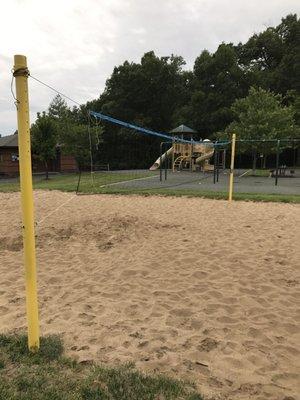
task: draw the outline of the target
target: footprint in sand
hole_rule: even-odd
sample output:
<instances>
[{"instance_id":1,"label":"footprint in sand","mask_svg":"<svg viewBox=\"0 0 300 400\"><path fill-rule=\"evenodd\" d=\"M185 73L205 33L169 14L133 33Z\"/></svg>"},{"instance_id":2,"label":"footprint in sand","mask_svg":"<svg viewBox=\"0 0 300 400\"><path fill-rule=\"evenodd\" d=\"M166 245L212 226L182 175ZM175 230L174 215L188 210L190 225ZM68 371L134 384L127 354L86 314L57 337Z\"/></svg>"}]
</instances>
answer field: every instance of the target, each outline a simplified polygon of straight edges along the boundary
<instances>
[{"instance_id":1,"label":"footprint in sand","mask_svg":"<svg viewBox=\"0 0 300 400\"><path fill-rule=\"evenodd\" d=\"M212 290L207 293L212 297L217 299L221 299L223 297L222 293L219 292L214 290Z\"/></svg>"},{"instance_id":2,"label":"footprint in sand","mask_svg":"<svg viewBox=\"0 0 300 400\"><path fill-rule=\"evenodd\" d=\"M136 270L125 270L119 275L122 277L131 277L137 275L138 271Z\"/></svg>"},{"instance_id":3,"label":"footprint in sand","mask_svg":"<svg viewBox=\"0 0 300 400\"><path fill-rule=\"evenodd\" d=\"M205 313L205 314L209 315L214 313L218 311L218 309L222 306L219 304L208 304L208 306L203 310Z\"/></svg>"},{"instance_id":4,"label":"footprint in sand","mask_svg":"<svg viewBox=\"0 0 300 400\"><path fill-rule=\"evenodd\" d=\"M273 376L271 379L273 382L281 386L288 387L297 387L295 386L299 385L300 379L300 374L292 373L281 373L283 374L278 374Z\"/></svg>"},{"instance_id":5,"label":"footprint in sand","mask_svg":"<svg viewBox=\"0 0 300 400\"><path fill-rule=\"evenodd\" d=\"M223 317L218 317L217 320L222 323L229 324L235 324L239 322L241 322L237 319L225 316L221 316Z\"/></svg>"},{"instance_id":6,"label":"footprint in sand","mask_svg":"<svg viewBox=\"0 0 300 400\"><path fill-rule=\"evenodd\" d=\"M192 277L200 279L207 278L205 277L209 274L207 272L201 271L197 271L193 273L192 276Z\"/></svg>"},{"instance_id":7,"label":"footprint in sand","mask_svg":"<svg viewBox=\"0 0 300 400\"><path fill-rule=\"evenodd\" d=\"M233 368L238 369L242 369L244 366L243 362L233 357L224 357L223 360L225 362L231 366Z\"/></svg>"},{"instance_id":8,"label":"footprint in sand","mask_svg":"<svg viewBox=\"0 0 300 400\"><path fill-rule=\"evenodd\" d=\"M26 299L23 297L24 298L19 297L15 297L17 298L14 298L10 300L9 299L9 303L15 303L13 304L22 302Z\"/></svg>"},{"instance_id":9,"label":"footprint in sand","mask_svg":"<svg viewBox=\"0 0 300 400\"><path fill-rule=\"evenodd\" d=\"M90 314L85 313L81 313L77 315L79 316L77 317L81 317L80 318L85 320L86 321L91 321L97 316Z\"/></svg>"},{"instance_id":10,"label":"footprint in sand","mask_svg":"<svg viewBox=\"0 0 300 400\"><path fill-rule=\"evenodd\" d=\"M60 279L55 277L52 277L48 279L48 284L56 284L60 282Z\"/></svg>"},{"instance_id":11,"label":"footprint in sand","mask_svg":"<svg viewBox=\"0 0 300 400\"><path fill-rule=\"evenodd\" d=\"M137 346L137 347L142 348L146 347L147 345L148 347L149 342L147 341L141 341L143 342L139 342Z\"/></svg>"},{"instance_id":12,"label":"footprint in sand","mask_svg":"<svg viewBox=\"0 0 300 400\"><path fill-rule=\"evenodd\" d=\"M190 309L182 308L180 309L174 309L169 312L170 315L173 315L179 317L189 317L193 315L193 313Z\"/></svg>"},{"instance_id":13,"label":"footprint in sand","mask_svg":"<svg viewBox=\"0 0 300 400\"><path fill-rule=\"evenodd\" d=\"M238 302L238 299L235 297L224 297L222 301L224 302L222 303L228 304L232 304Z\"/></svg>"},{"instance_id":14,"label":"footprint in sand","mask_svg":"<svg viewBox=\"0 0 300 400\"><path fill-rule=\"evenodd\" d=\"M219 342L212 338L210 338L208 337L201 341L200 345L197 346L197 349L200 351L205 352L209 352L214 349L218 346Z\"/></svg>"},{"instance_id":15,"label":"footprint in sand","mask_svg":"<svg viewBox=\"0 0 300 400\"><path fill-rule=\"evenodd\" d=\"M77 351L81 351L88 350L91 348L87 345L84 345L82 346L78 348L77 347Z\"/></svg>"},{"instance_id":16,"label":"footprint in sand","mask_svg":"<svg viewBox=\"0 0 300 400\"><path fill-rule=\"evenodd\" d=\"M261 393L262 389L262 385L260 384L244 383L239 387L237 391L248 396L251 395L251 396L258 395Z\"/></svg>"},{"instance_id":17,"label":"footprint in sand","mask_svg":"<svg viewBox=\"0 0 300 400\"><path fill-rule=\"evenodd\" d=\"M191 321L190 324L191 329L196 330L197 330L201 329L203 325L203 321L197 320L195 319Z\"/></svg>"}]
</instances>

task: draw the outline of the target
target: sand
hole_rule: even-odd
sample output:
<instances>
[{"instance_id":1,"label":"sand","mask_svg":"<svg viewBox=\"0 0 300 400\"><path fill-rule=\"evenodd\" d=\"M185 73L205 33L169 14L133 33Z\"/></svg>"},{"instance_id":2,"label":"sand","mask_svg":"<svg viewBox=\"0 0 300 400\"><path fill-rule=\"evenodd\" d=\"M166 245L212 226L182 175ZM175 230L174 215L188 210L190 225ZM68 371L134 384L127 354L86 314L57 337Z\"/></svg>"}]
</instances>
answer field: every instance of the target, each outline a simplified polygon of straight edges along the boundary
<instances>
[{"instance_id":1,"label":"sand","mask_svg":"<svg viewBox=\"0 0 300 400\"><path fill-rule=\"evenodd\" d=\"M134 362L141 370L163 372L172 376L193 380L207 399L269 399L276 400L299 399L300 388L299 277L300 206L290 204L236 202L229 204L224 201L182 198L111 196L107 195L81 196L58 192L36 191L35 196L36 220L41 220L51 213L37 228L37 251L41 334L62 334L68 354L83 362L93 361L112 364ZM1 276L0 297L0 332L22 331L26 329L19 194L0 193L0 272ZM67 201L65 205L52 214L54 209Z\"/></svg>"}]
</instances>

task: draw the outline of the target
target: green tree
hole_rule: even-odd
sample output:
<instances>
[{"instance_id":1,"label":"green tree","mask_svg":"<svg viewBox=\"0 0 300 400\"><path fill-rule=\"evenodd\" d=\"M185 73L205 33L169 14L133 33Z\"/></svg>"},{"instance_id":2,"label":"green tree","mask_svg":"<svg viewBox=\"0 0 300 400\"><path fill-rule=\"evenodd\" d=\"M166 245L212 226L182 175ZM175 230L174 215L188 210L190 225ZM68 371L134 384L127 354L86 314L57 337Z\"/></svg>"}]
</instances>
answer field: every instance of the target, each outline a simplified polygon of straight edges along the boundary
<instances>
[{"instance_id":1,"label":"green tree","mask_svg":"<svg viewBox=\"0 0 300 400\"><path fill-rule=\"evenodd\" d=\"M298 130L294 120L294 112L292 107L282 106L282 96L260 88L251 87L247 97L235 101L232 107L232 111L235 117L234 121L226 128L226 133L237 133L238 139L247 140L254 140L258 139L264 141L268 140L292 138L297 134ZM267 142L265 144L253 142L249 142L239 146L242 151L247 151L252 150L254 154L253 163L253 172L255 172L256 166L257 151L261 150L264 155L274 151L274 147Z\"/></svg>"},{"instance_id":2,"label":"green tree","mask_svg":"<svg viewBox=\"0 0 300 400\"><path fill-rule=\"evenodd\" d=\"M184 63L182 57L173 56L167 57L157 57L153 51L144 54L139 63L131 63L127 61L114 69L111 77L107 80L105 90L97 100L87 104L87 108L99 111L125 121L160 131L167 131L173 128L174 115L179 107L183 106L188 101L188 87L189 83L188 74L182 70ZM152 159L156 157L159 151L159 139L144 136L111 124L104 124L103 143L100 147L99 159L104 154L105 161L112 165L117 161L116 167L122 168L146 166L145 155Z\"/></svg>"},{"instance_id":3,"label":"green tree","mask_svg":"<svg viewBox=\"0 0 300 400\"><path fill-rule=\"evenodd\" d=\"M67 153L71 154L75 157L79 170L82 170L91 166L91 164L95 159L95 152L97 151L98 147L102 140L101 137L102 131L101 127L88 127L88 125L71 123L69 126L69 129L64 132L64 136L60 139L62 140L61 145L62 149Z\"/></svg>"},{"instance_id":4,"label":"green tree","mask_svg":"<svg viewBox=\"0 0 300 400\"><path fill-rule=\"evenodd\" d=\"M37 158L43 162L45 166L46 179L49 179L49 162L56 158L57 134L57 127L52 118L44 112L42 114L38 113L36 121L31 127L32 149Z\"/></svg>"},{"instance_id":5,"label":"green tree","mask_svg":"<svg viewBox=\"0 0 300 400\"><path fill-rule=\"evenodd\" d=\"M191 124L200 134L202 138L211 136L215 132L222 130L232 121L233 115L231 108L232 103L237 99L246 95L250 86L250 77L247 71L242 69L239 65L236 51L233 45L223 43L218 48L216 52L212 54L205 49L196 60L194 66L194 77L191 86L191 96L188 106L183 106L183 112L187 119Z\"/></svg>"},{"instance_id":6,"label":"green tree","mask_svg":"<svg viewBox=\"0 0 300 400\"><path fill-rule=\"evenodd\" d=\"M48 115L53 118L57 120L62 120L67 118L69 114L69 110L68 106L66 102L61 96L62 95L57 94L53 99L50 104L48 110Z\"/></svg>"},{"instance_id":7,"label":"green tree","mask_svg":"<svg viewBox=\"0 0 300 400\"><path fill-rule=\"evenodd\" d=\"M278 93L285 94L289 90L300 90L300 21L295 14L291 14L282 19L281 23L276 27L269 27L264 31L258 34L254 34L245 44L240 44L236 47L239 58L239 63L255 75L256 84L264 88L269 89Z\"/></svg>"},{"instance_id":8,"label":"green tree","mask_svg":"<svg viewBox=\"0 0 300 400\"><path fill-rule=\"evenodd\" d=\"M95 157L95 153L99 144L101 143L101 129L93 127L91 119L89 121L88 112L88 108L84 106L78 107L74 107L71 111L64 99L58 94L51 102L48 109L48 115L54 122L57 128L59 144L61 151L72 155L76 160L79 169L81 170L88 167ZM91 150L93 154L91 159Z\"/></svg>"},{"instance_id":9,"label":"green tree","mask_svg":"<svg viewBox=\"0 0 300 400\"><path fill-rule=\"evenodd\" d=\"M181 69L185 63L182 57L175 56L165 57L157 57L153 51L144 54L140 63L130 63L126 61L121 65L115 68L110 78L107 80L105 89L98 102L94 104L97 109L115 116L118 118L134 122L138 121L143 124L154 129L165 130L172 128L172 118L173 114L179 105L183 105L186 99L186 84L187 86L186 73Z\"/></svg>"},{"instance_id":10,"label":"green tree","mask_svg":"<svg viewBox=\"0 0 300 400\"><path fill-rule=\"evenodd\" d=\"M58 94L54 97L49 106L47 114L52 118L57 127L58 141L60 142L66 131L68 131L70 125L73 121L73 116L65 100Z\"/></svg>"},{"instance_id":11,"label":"green tree","mask_svg":"<svg viewBox=\"0 0 300 400\"><path fill-rule=\"evenodd\" d=\"M298 92L295 90L289 90L283 100L285 105L288 105L292 107L294 111L294 115L295 121L298 126L300 126L300 92Z\"/></svg>"}]
</instances>

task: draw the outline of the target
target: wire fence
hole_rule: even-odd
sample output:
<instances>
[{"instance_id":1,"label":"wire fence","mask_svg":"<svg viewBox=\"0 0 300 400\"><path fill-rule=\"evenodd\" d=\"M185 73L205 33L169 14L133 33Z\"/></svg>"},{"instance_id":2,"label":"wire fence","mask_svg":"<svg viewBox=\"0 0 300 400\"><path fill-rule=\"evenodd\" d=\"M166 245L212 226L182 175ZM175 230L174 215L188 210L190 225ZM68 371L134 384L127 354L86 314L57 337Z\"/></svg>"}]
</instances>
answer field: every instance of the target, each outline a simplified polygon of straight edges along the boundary
<instances>
[{"instance_id":1,"label":"wire fence","mask_svg":"<svg viewBox=\"0 0 300 400\"><path fill-rule=\"evenodd\" d=\"M96 193L106 192L159 193L189 192L198 195L202 193L228 193L230 167L231 149L230 145L213 147L207 144L207 158L203 149L191 148L185 147L186 153L179 153L178 144L167 142L152 142L150 148L145 150L145 141L136 141L129 144L117 147L117 144L108 150L104 145L96 156L97 160L92 174L84 171L80 174L78 188L79 193L91 192ZM244 150L238 141L235 155L234 188L234 193L283 194L300 195L300 166L296 165L300 161L299 146L280 147L278 155L276 146L267 151L264 143L261 149L257 146L255 152ZM193 146L181 144L183 146Z\"/></svg>"}]
</instances>

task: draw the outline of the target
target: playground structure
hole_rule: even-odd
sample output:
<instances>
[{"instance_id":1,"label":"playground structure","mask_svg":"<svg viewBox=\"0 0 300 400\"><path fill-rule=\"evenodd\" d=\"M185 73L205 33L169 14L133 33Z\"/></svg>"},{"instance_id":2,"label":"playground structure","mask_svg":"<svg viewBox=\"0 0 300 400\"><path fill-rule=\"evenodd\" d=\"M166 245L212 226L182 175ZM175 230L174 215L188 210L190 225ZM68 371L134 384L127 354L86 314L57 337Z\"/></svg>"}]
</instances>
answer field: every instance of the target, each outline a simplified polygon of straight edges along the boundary
<instances>
[{"instance_id":1,"label":"playground structure","mask_svg":"<svg viewBox=\"0 0 300 400\"><path fill-rule=\"evenodd\" d=\"M150 170L155 170L159 169L164 162L168 162L168 159L172 158L172 171L190 170L191 172L200 171L206 172L207 171L213 171L214 166L209 163L209 160L214 156L214 150L213 143L206 139L204 139L205 144L189 143L173 143L171 148L170 148L158 158L150 168Z\"/></svg>"},{"instance_id":2,"label":"playground structure","mask_svg":"<svg viewBox=\"0 0 300 400\"><path fill-rule=\"evenodd\" d=\"M150 170L156 170L162 167L162 163L168 163L170 159L172 160L171 167L173 172L177 171L188 170L192 172L199 171L212 171L215 167L208 162L214 154L214 145L210 140L206 139L200 143L193 140L193 135L198 133L196 131L183 124L168 132L173 135L179 135L181 136L179 140L186 140L183 142L174 140L171 147L158 158L150 168Z\"/></svg>"}]
</instances>

